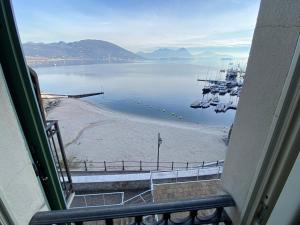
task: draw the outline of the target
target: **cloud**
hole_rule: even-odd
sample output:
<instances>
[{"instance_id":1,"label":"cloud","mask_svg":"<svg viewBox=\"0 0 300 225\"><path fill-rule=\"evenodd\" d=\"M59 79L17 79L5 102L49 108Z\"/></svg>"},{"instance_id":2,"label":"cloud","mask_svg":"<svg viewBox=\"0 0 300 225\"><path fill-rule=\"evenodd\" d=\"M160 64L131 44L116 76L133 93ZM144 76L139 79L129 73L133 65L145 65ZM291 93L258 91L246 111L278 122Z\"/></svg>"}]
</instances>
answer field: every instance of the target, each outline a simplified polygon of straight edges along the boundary
<instances>
[{"instance_id":1,"label":"cloud","mask_svg":"<svg viewBox=\"0 0 300 225\"><path fill-rule=\"evenodd\" d=\"M58 1L42 1L46 4L39 4L34 1L27 6L20 0L15 0L15 8L17 20L22 41L26 42L30 41L39 42L71 41L90 38L91 39L99 39L112 42L133 51L147 50L159 47L182 47L227 46L246 44L250 44L252 40L252 35L256 21L258 9L259 1L257 0L240 1L236 0L227 1L223 0L202 0L152 1L131 1L127 0L119 1L94 1L90 0L83 3L76 1L72 4L64 0Z\"/></svg>"}]
</instances>

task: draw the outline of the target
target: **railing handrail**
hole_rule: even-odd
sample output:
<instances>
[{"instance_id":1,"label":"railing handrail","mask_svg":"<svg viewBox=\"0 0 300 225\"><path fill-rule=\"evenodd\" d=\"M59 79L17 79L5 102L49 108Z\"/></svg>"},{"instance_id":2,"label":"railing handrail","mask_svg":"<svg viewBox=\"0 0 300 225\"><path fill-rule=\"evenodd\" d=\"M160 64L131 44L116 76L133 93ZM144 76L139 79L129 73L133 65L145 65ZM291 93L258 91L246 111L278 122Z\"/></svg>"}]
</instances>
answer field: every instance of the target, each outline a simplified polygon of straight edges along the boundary
<instances>
[{"instance_id":1,"label":"railing handrail","mask_svg":"<svg viewBox=\"0 0 300 225\"><path fill-rule=\"evenodd\" d=\"M80 161L73 161L69 164L74 165L72 169L74 171L78 170L93 171L151 171L157 171L157 161L141 161L143 160L135 161L128 161L124 160L118 161L101 161L103 162L96 161L92 161L82 160ZM188 161L185 162L181 161L165 161L159 162L159 171L163 170L168 171L173 171L177 169L201 168L206 168L216 166L221 166L224 164L224 160L218 160L216 161L200 161L202 162Z\"/></svg>"},{"instance_id":2,"label":"railing handrail","mask_svg":"<svg viewBox=\"0 0 300 225\"><path fill-rule=\"evenodd\" d=\"M154 203L142 205L122 206L104 207L106 208L101 207L78 209L59 210L51 211L39 212L34 215L30 221L29 225L45 225L65 223L80 222L103 220L108 220L121 218L136 217L140 217L148 215L163 214L167 214L179 212L187 212L185 211L197 212L198 210L202 210L227 207L235 206L234 201L230 195L221 195L219 196L213 196L202 198L195 200L186 200L174 202L162 203Z\"/></svg>"},{"instance_id":3,"label":"railing handrail","mask_svg":"<svg viewBox=\"0 0 300 225\"><path fill-rule=\"evenodd\" d=\"M143 163L155 164L158 162L154 161L150 161L136 160L125 160L107 161L105 160L103 161L93 161L83 160L79 160L77 161L72 161L72 163L84 163L84 162L88 163L103 164L103 162L105 161L107 163L109 164L109 163L113 164L114 163L123 163L121 162L130 163L138 163L142 162ZM204 162L207 166L207 164L211 164L219 162L220 163L224 163L224 160L218 160L214 161L161 161L158 163L172 164L170 163L185 164L188 162L190 164L201 164Z\"/></svg>"},{"instance_id":4,"label":"railing handrail","mask_svg":"<svg viewBox=\"0 0 300 225\"><path fill-rule=\"evenodd\" d=\"M123 192L107 192L103 193L99 193L93 194L95 193L91 194L79 194L77 195L78 194L74 195L77 197L86 196L95 196L108 195L123 194L125 193Z\"/></svg>"}]
</instances>

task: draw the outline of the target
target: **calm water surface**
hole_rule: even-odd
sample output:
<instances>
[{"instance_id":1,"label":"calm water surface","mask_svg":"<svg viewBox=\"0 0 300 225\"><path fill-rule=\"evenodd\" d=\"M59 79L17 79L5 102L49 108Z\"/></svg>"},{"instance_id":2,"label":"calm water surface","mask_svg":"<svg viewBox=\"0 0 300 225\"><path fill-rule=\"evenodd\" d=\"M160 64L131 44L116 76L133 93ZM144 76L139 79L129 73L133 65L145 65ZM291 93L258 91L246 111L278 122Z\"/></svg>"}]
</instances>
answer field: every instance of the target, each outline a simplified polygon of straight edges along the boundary
<instances>
[{"instance_id":1,"label":"calm water surface","mask_svg":"<svg viewBox=\"0 0 300 225\"><path fill-rule=\"evenodd\" d=\"M230 110L225 113L220 113L216 114L213 107L206 109L194 109L190 108L190 104L197 99L202 99L202 87L206 84L196 81L198 77L205 78L216 79L225 78L217 72L220 68L205 67L200 65L185 63L129 63L127 64L103 64L53 67L37 68L42 91L50 93L63 94L75 94L104 91L105 95L86 98L89 101L97 105L103 105L113 110L149 117L163 119L198 123L210 125L231 125L234 119L235 111ZM237 101L236 97L231 97L227 94L226 96L221 96L221 101L226 102L230 100ZM204 98L210 97L206 95Z\"/></svg>"}]
</instances>

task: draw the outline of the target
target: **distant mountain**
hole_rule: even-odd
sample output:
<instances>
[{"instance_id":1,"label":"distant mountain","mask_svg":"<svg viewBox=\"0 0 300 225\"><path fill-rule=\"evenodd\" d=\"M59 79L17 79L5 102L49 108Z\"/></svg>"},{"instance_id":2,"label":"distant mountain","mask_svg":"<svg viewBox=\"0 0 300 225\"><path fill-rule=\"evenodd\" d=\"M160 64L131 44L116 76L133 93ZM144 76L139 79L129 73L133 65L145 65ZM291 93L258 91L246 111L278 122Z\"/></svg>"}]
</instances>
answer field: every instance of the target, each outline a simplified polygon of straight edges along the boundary
<instances>
[{"instance_id":1,"label":"distant mountain","mask_svg":"<svg viewBox=\"0 0 300 225\"><path fill-rule=\"evenodd\" d=\"M182 59L191 58L193 57L187 49L183 48L175 49L161 48L157 50L154 50L156 51L145 53L147 52L138 52L137 54L144 58L149 59Z\"/></svg>"},{"instance_id":2,"label":"distant mountain","mask_svg":"<svg viewBox=\"0 0 300 225\"><path fill-rule=\"evenodd\" d=\"M232 45L226 46L216 46L198 47L192 47L188 48L189 52L194 55L201 54L207 52L212 52L216 53L220 55L229 55L232 57L237 58L244 57L248 57L249 55L251 45L249 44L240 44L242 45L238 45L230 46Z\"/></svg>"},{"instance_id":3,"label":"distant mountain","mask_svg":"<svg viewBox=\"0 0 300 225\"><path fill-rule=\"evenodd\" d=\"M209 51L207 50L195 55L194 56L195 59L200 59L207 58L205 59L209 58L225 60L233 60L233 57L230 55L224 54L220 54L213 51Z\"/></svg>"},{"instance_id":4,"label":"distant mountain","mask_svg":"<svg viewBox=\"0 0 300 225\"><path fill-rule=\"evenodd\" d=\"M119 46L109 42L98 40L91 40L81 40L80 41L65 43L67 42L48 43L50 44L42 43L33 43L31 42L23 44L23 49L28 63L32 65L51 65L80 64L103 63L111 63L126 62L130 62L143 59L142 57L127 50Z\"/></svg>"}]
</instances>

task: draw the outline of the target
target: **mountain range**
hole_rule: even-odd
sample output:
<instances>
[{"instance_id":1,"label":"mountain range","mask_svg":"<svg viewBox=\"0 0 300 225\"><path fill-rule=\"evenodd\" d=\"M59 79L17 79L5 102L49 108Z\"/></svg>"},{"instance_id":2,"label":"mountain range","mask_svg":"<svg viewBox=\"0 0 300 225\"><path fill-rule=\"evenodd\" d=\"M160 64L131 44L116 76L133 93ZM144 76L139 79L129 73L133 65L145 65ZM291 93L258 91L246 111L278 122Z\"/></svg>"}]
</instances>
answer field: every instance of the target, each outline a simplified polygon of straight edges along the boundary
<instances>
[{"instance_id":1,"label":"mountain range","mask_svg":"<svg viewBox=\"0 0 300 225\"><path fill-rule=\"evenodd\" d=\"M87 40L83 40L72 42L39 43L28 42L23 44L23 49L28 64L32 66L42 66L65 65L91 64L108 63L124 63L148 60L194 60L203 62L221 60L231 60L232 56L225 54L220 54L215 51L211 51L209 49L198 49L203 50L197 53L191 54L187 49L183 48L173 49L175 48L160 48L151 52L140 52L134 53L110 42L98 40L85 39Z\"/></svg>"},{"instance_id":2,"label":"mountain range","mask_svg":"<svg viewBox=\"0 0 300 225\"><path fill-rule=\"evenodd\" d=\"M33 43L31 42L23 44L23 48L27 62L31 65L50 65L73 64L81 64L104 63L111 63L130 62L144 59L142 57L119 46L109 42L98 40L92 40L88 39L68 43L64 42L48 43Z\"/></svg>"},{"instance_id":3,"label":"mountain range","mask_svg":"<svg viewBox=\"0 0 300 225\"><path fill-rule=\"evenodd\" d=\"M165 48L161 48L151 52L138 52L136 53L146 59L189 59L193 57L188 50L184 48L172 49Z\"/></svg>"}]
</instances>

